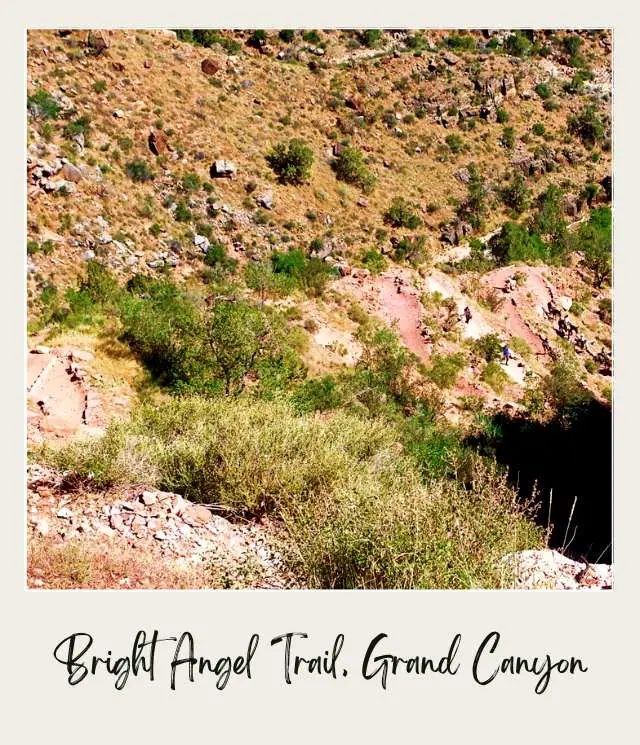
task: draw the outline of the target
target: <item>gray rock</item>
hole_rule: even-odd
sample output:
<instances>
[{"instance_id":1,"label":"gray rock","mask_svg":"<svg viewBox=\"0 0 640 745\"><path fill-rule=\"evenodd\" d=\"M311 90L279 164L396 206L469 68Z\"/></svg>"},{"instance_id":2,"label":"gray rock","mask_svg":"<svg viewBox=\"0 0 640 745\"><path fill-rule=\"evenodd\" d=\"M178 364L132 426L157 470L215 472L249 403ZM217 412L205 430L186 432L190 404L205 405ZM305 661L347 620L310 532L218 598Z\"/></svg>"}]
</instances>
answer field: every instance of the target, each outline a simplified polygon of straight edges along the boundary
<instances>
[{"instance_id":1,"label":"gray rock","mask_svg":"<svg viewBox=\"0 0 640 745\"><path fill-rule=\"evenodd\" d=\"M256 200L258 205L270 210L273 209L273 192L269 190L258 196Z\"/></svg>"},{"instance_id":2,"label":"gray rock","mask_svg":"<svg viewBox=\"0 0 640 745\"><path fill-rule=\"evenodd\" d=\"M210 245L210 241L206 236L200 235L196 235L193 240L195 245L198 246L205 254L208 250Z\"/></svg>"},{"instance_id":3,"label":"gray rock","mask_svg":"<svg viewBox=\"0 0 640 745\"><path fill-rule=\"evenodd\" d=\"M211 167L210 174L212 178L232 178L238 170L234 162L220 159L222 160L216 160Z\"/></svg>"},{"instance_id":4,"label":"gray rock","mask_svg":"<svg viewBox=\"0 0 640 745\"><path fill-rule=\"evenodd\" d=\"M95 252L91 250L87 250L83 255L83 260L85 261L89 261L94 260L96 256Z\"/></svg>"}]
</instances>

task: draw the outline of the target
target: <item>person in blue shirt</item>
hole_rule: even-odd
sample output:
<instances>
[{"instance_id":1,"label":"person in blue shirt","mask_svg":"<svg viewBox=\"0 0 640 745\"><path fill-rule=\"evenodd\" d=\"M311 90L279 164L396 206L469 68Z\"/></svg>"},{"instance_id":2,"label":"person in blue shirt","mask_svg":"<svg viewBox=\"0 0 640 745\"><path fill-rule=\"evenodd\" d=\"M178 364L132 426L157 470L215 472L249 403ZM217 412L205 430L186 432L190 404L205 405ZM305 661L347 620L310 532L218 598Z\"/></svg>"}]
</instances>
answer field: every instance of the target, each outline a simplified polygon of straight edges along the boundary
<instances>
[{"instance_id":1,"label":"person in blue shirt","mask_svg":"<svg viewBox=\"0 0 640 745\"><path fill-rule=\"evenodd\" d=\"M508 346L505 344L502 348L502 353L504 358L505 364L506 366L512 357L512 356L511 352Z\"/></svg>"}]
</instances>

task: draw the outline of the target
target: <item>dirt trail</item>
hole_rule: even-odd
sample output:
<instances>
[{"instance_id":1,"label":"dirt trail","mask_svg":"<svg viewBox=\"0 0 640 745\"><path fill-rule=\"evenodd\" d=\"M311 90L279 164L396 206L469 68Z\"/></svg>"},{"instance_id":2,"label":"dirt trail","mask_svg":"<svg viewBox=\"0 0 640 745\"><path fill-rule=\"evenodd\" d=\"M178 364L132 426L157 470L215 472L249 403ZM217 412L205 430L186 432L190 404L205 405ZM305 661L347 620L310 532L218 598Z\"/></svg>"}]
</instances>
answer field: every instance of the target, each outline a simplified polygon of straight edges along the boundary
<instances>
[{"instance_id":1,"label":"dirt trail","mask_svg":"<svg viewBox=\"0 0 640 745\"><path fill-rule=\"evenodd\" d=\"M417 355L423 361L429 358L430 346L426 344L420 333L423 310L419 297L415 288L404 285L398 293L398 286L394 282L393 275L383 276L380 291L380 312L384 319L391 325L396 324L398 333L404 345Z\"/></svg>"},{"instance_id":2,"label":"dirt trail","mask_svg":"<svg viewBox=\"0 0 640 745\"><path fill-rule=\"evenodd\" d=\"M36 353L32 350L27 359L27 398L28 440L34 443L64 441L68 438L77 434L88 434L91 429L87 424L95 424L96 394L83 383L81 369L58 350Z\"/></svg>"}]
</instances>

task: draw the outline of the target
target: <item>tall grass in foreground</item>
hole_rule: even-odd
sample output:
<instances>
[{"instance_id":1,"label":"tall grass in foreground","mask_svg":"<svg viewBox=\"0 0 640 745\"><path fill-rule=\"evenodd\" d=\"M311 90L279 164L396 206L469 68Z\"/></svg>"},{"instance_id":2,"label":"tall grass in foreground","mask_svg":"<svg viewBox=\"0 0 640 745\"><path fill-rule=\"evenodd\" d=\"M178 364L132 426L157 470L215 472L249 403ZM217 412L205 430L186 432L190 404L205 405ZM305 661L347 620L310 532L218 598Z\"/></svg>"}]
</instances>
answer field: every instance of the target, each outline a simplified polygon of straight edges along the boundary
<instances>
[{"instance_id":1,"label":"tall grass in foreground","mask_svg":"<svg viewBox=\"0 0 640 745\"><path fill-rule=\"evenodd\" d=\"M284 551L291 566L308 586L330 588L464 588L501 586L502 578L496 561L508 552L543 546L544 536L496 469L477 459L467 483L441 478L423 481L414 460L403 452L395 429L382 421L366 421L340 411L331 416L297 415L286 401L256 401L184 397L156 407L147 404L137 408L128 422L113 422L102 440L72 444L59 452L44 450L42 454L52 464L82 475L91 475L99 485L140 481L241 514L266 512L281 520L289 537Z\"/></svg>"}]
</instances>

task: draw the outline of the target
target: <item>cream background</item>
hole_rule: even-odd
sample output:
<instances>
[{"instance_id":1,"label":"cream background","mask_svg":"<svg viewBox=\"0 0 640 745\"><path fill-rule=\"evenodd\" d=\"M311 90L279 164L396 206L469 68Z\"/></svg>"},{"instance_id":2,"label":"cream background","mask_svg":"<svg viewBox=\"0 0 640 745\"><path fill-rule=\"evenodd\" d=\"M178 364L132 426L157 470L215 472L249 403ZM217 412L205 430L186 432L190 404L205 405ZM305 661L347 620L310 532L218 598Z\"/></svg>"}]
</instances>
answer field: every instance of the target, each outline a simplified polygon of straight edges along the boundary
<instances>
[{"instance_id":1,"label":"cream background","mask_svg":"<svg viewBox=\"0 0 640 745\"><path fill-rule=\"evenodd\" d=\"M310 9L291 3L190 3L188 9L114 0L108 4L31 2L13 7L11 19L3 11L2 60L1 176L3 291L0 296L4 326L3 404L5 425L2 442L3 590L1 673L3 728L8 742L174 742L228 739L232 742L324 743L424 741L514 743L626 743L634 740L638 684L637 598L638 492L636 481L638 402L634 393L640 361L632 315L639 269L637 240L638 108L637 83L640 41L637 11L623 10L622 3L598 3L595 13L587 2L485 3L458 2L448 5L392 3L378 12L371 3L325 1ZM615 362L615 591L606 593L428 592L26 592L24 586L23 460L24 420L22 369L8 360L20 359L24 346L24 157L25 95L24 28L29 27L308 27L366 27L614 27L615 52ZM232 679L223 693L207 677L170 692L165 653L160 653L157 682L130 678L124 691L117 693L108 677L88 678L73 689L66 684L63 668L51 656L56 643L74 631L89 631L96 639L96 648L126 655L137 630L157 628L163 637L191 630L203 655L238 654L254 630L261 635L252 681ZM494 628L501 632L504 654L581 656L590 669L584 676L556 676L543 696L533 694L534 680L521 676L481 687L472 682L470 666L477 642ZM383 693L376 681L363 681L358 672L368 640L380 631L388 632L387 648L399 654L444 655L455 632L462 633L461 670L455 678L399 678ZM351 669L350 676L336 681L320 678L284 686L281 647L269 648L270 637L289 631L306 631L322 652L339 631L347 636L341 660Z\"/></svg>"}]
</instances>

